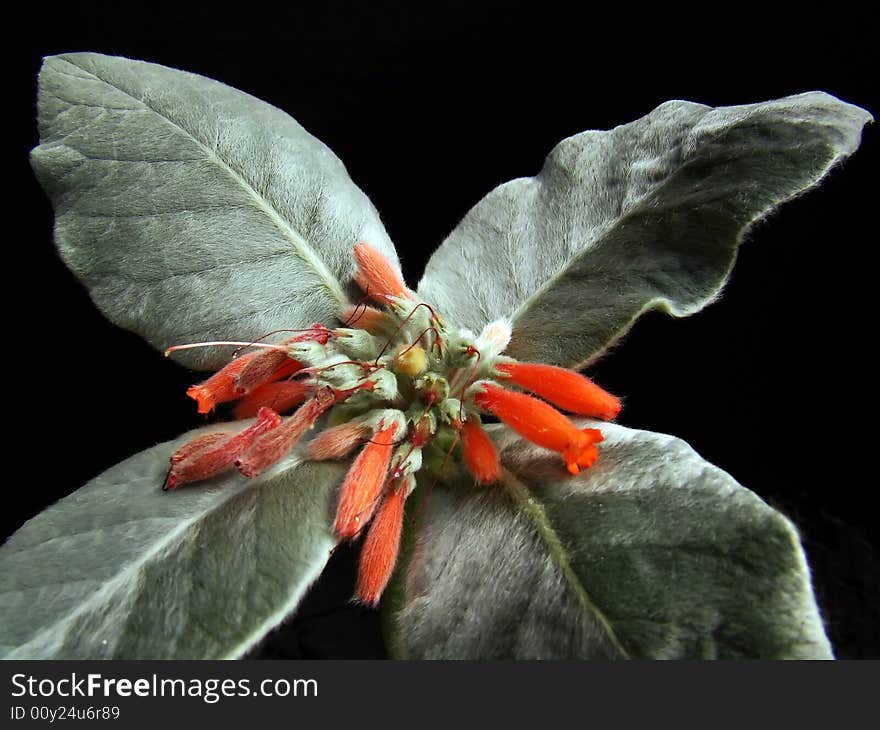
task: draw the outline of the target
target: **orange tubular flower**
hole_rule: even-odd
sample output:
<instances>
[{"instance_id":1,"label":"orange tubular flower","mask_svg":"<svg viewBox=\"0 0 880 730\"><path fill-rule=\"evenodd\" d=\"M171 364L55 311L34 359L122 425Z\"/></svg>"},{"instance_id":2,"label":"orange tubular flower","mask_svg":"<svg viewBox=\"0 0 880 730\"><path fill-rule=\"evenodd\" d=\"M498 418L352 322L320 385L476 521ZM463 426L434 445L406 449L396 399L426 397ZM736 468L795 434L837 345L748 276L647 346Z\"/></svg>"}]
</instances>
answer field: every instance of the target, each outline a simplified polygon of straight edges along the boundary
<instances>
[{"instance_id":1,"label":"orange tubular flower","mask_svg":"<svg viewBox=\"0 0 880 730\"><path fill-rule=\"evenodd\" d=\"M175 451L170 458L170 463L174 465L224 440L231 435L227 432L222 431L205 434L188 442Z\"/></svg>"},{"instance_id":2,"label":"orange tubular flower","mask_svg":"<svg viewBox=\"0 0 880 730\"><path fill-rule=\"evenodd\" d=\"M360 441L363 436L369 431L369 427L359 420L353 420L324 430L308 443L309 455L316 460L340 459L345 457Z\"/></svg>"},{"instance_id":3,"label":"orange tubular flower","mask_svg":"<svg viewBox=\"0 0 880 730\"><path fill-rule=\"evenodd\" d=\"M270 409L264 408L259 411L255 422L242 431L223 440L207 438L215 434L210 434L187 444L172 455L172 465L166 478L164 489L168 490L187 483L203 480L223 471L232 466L240 455L249 449L259 437L277 428L282 420L279 415ZM187 451L187 455L175 462L175 456L180 456L183 450Z\"/></svg>"},{"instance_id":4,"label":"orange tubular flower","mask_svg":"<svg viewBox=\"0 0 880 730\"><path fill-rule=\"evenodd\" d=\"M375 300L383 304L387 303L385 297L389 295L404 298L412 298L409 292L398 274L385 257L379 251L365 243L359 243L354 246L354 257L358 267L354 278L362 290Z\"/></svg>"},{"instance_id":5,"label":"orange tubular flower","mask_svg":"<svg viewBox=\"0 0 880 730\"><path fill-rule=\"evenodd\" d=\"M253 352L234 359L220 370L203 382L190 387L185 393L197 402L199 414L207 414L218 404L239 398L235 385L235 379L253 357L259 353Z\"/></svg>"},{"instance_id":6,"label":"orange tubular flower","mask_svg":"<svg viewBox=\"0 0 880 730\"><path fill-rule=\"evenodd\" d=\"M334 527L338 535L345 539L354 538L373 515L384 485L389 466L396 424L391 425L378 431L372 440L368 442L351 466L341 487Z\"/></svg>"},{"instance_id":7,"label":"orange tubular flower","mask_svg":"<svg viewBox=\"0 0 880 730\"><path fill-rule=\"evenodd\" d=\"M233 360L205 381L190 387L185 393L197 402L199 413L206 414L219 404L236 399L263 383L276 381L289 376L300 370L302 365L285 354L276 350L248 353Z\"/></svg>"},{"instance_id":8,"label":"orange tubular flower","mask_svg":"<svg viewBox=\"0 0 880 730\"><path fill-rule=\"evenodd\" d=\"M399 488L389 490L371 524L361 550L358 577L355 598L360 603L376 606L392 574L399 550L406 495L406 486L401 484Z\"/></svg>"},{"instance_id":9,"label":"orange tubular flower","mask_svg":"<svg viewBox=\"0 0 880 730\"><path fill-rule=\"evenodd\" d=\"M237 396L247 394L264 384L276 381L294 374L302 368L302 364L288 357L286 353L276 350L266 350L249 359L245 366L233 379L234 388Z\"/></svg>"},{"instance_id":10,"label":"orange tubular flower","mask_svg":"<svg viewBox=\"0 0 880 730\"><path fill-rule=\"evenodd\" d=\"M234 464L242 475L249 478L255 477L280 460L314 424L315 420L335 402L333 395L319 391L314 397L277 428L255 441L243 456L235 460Z\"/></svg>"},{"instance_id":11,"label":"orange tubular flower","mask_svg":"<svg viewBox=\"0 0 880 730\"><path fill-rule=\"evenodd\" d=\"M499 464L496 449L476 418L472 417L465 421L461 430L463 456L468 469L480 484L491 484L497 480L499 472Z\"/></svg>"},{"instance_id":12,"label":"orange tubular flower","mask_svg":"<svg viewBox=\"0 0 880 730\"><path fill-rule=\"evenodd\" d=\"M501 376L563 409L572 413L598 418L604 420L613 420L619 413L621 406L619 399L601 388L586 377L572 370L539 363L506 362L496 364L495 369Z\"/></svg>"},{"instance_id":13,"label":"orange tubular flower","mask_svg":"<svg viewBox=\"0 0 880 730\"><path fill-rule=\"evenodd\" d=\"M298 381L282 381L265 383L254 390L237 404L234 410L235 419L243 419L252 417L263 406L271 408L280 413L287 411L303 402L312 388L309 384Z\"/></svg>"},{"instance_id":14,"label":"orange tubular flower","mask_svg":"<svg viewBox=\"0 0 880 730\"><path fill-rule=\"evenodd\" d=\"M509 391L490 383L483 383L480 390L472 396L475 405L497 417L520 435L533 443L561 454L570 473L577 474L580 468L588 467L595 461L597 454L594 444L603 440L601 432L593 428L579 429L555 409L542 401L525 394Z\"/></svg>"}]
</instances>

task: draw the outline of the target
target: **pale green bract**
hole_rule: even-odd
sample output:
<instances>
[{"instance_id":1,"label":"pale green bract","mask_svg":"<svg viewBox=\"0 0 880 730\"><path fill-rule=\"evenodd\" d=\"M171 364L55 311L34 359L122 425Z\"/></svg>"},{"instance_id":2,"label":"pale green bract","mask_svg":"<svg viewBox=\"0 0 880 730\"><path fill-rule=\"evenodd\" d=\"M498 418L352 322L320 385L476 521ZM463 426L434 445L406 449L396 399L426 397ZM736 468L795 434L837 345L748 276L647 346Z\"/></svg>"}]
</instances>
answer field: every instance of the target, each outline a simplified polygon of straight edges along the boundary
<instances>
[{"instance_id":1,"label":"pale green bract","mask_svg":"<svg viewBox=\"0 0 880 730\"><path fill-rule=\"evenodd\" d=\"M571 479L543 452L494 427L506 464L500 484L477 490L457 464L450 467L411 529L384 607L391 651L402 657L831 657L802 550L789 521L674 438L605 424L600 462ZM281 111L219 83L156 65L95 54L70 54L46 59L40 78L40 144L32 154L34 169L55 206L58 250L108 318L162 348L188 340L251 339L271 330L333 323L341 307L354 298L352 245L362 239L398 263L377 213L332 152ZM538 176L501 185L471 211L430 261L418 290L450 323L474 329L501 315L514 321L511 356L567 365L589 362L623 334L639 313L657 306L679 316L695 312L718 294L746 228L782 202L816 184L831 167L856 149L868 113L816 91L764 104L716 109L672 101L637 121L608 132L586 132L559 143ZM257 480L233 474L166 494L160 488L174 444L163 444L130 458L27 523L0 550L0 651L8 657L238 657L295 608L324 565L335 542L330 526L345 462L311 464L297 451ZM216 367L221 363L207 350L186 360L191 367Z\"/></svg>"}]
</instances>

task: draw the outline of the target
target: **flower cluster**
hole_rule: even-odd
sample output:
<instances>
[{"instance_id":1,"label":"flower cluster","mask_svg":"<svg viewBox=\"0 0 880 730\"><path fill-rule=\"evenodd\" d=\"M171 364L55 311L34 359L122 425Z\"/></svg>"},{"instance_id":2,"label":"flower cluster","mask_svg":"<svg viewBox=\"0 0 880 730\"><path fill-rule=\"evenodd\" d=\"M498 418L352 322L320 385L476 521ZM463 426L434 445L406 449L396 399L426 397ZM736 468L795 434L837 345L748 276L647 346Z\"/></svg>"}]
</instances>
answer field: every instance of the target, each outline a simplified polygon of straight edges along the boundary
<instances>
[{"instance_id":1,"label":"flower cluster","mask_svg":"<svg viewBox=\"0 0 880 730\"><path fill-rule=\"evenodd\" d=\"M594 428L580 429L548 403L575 414L607 420L617 417L620 401L575 371L543 364L518 362L503 355L512 334L506 321L490 322L479 335L449 326L435 309L407 288L389 262L367 243L354 246L358 284L365 293L364 300L340 313L341 327L330 329L321 324L294 333L280 344L243 343L253 348L187 392L205 414L221 403L235 401L234 416L254 419L241 431L221 430L191 440L172 455L165 490L200 481L233 468L252 479L283 458L322 417L323 430L306 445L314 460L342 459L360 447L340 490L334 529L341 539L352 540L368 527L361 554L356 600L376 605L392 573L399 547L405 501L417 485L415 475L424 467L439 472L460 442L462 460L479 484L490 484L500 477L497 451L482 426L481 414L497 418L527 440L560 454L570 474L595 463L602 431ZM286 419L278 414L297 409Z\"/></svg>"}]
</instances>

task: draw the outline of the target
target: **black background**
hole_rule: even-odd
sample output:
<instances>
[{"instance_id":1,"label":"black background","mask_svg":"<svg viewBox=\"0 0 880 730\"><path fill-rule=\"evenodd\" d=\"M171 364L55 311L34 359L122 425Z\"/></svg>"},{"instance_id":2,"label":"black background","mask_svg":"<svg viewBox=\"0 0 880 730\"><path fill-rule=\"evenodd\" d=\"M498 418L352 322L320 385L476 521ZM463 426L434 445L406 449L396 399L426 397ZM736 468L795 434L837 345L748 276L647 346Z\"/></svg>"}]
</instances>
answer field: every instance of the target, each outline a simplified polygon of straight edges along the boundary
<instances>
[{"instance_id":1,"label":"black background","mask_svg":"<svg viewBox=\"0 0 880 730\"><path fill-rule=\"evenodd\" d=\"M12 120L5 173L14 196L7 210L7 362L6 463L4 534L117 461L201 423L184 389L198 378L104 320L53 252L51 208L27 164L27 151L38 141L34 119L35 81L42 55L85 49L147 60L213 77L286 110L334 150L383 216L411 286L417 282L429 255L472 205L501 181L536 173L555 142L583 130L608 128L641 117L666 99L681 98L716 106L755 102L813 89L822 89L878 113L877 21L844 3L794 11L713 3L691 10L659 3L659 9L570 10L539 2L529 13L505 5L450 5L410 11L376 2L357 5L240 4L235 10L92 3L86 9L45 11L8 19L5 115ZM878 161L876 129L868 128L861 150L821 186L752 230L722 300L690 319L675 320L655 312L644 317L621 344L589 373L608 389L625 397L624 425L675 434L793 519L800 528L832 642L840 657L880 657L876 516L874 307ZM383 650L377 613L350 606L356 550L341 549L298 613L251 655L257 657L381 657Z\"/></svg>"}]
</instances>

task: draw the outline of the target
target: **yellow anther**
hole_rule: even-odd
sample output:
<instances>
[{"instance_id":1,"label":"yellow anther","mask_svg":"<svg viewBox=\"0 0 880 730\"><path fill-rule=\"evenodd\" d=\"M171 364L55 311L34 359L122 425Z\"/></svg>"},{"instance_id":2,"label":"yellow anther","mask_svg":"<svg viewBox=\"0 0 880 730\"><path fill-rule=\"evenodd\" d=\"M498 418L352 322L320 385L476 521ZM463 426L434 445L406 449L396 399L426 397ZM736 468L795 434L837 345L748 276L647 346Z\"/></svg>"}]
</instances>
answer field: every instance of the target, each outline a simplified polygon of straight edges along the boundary
<instances>
[{"instance_id":1,"label":"yellow anther","mask_svg":"<svg viewBox=\"0 0 880 730\"><path fill-rule=\"evenodd\" d=\"M419 345L414 345L410 346L401 346L396 353L394 360L394 366L397 371L411 377L415 376L421 373L426 369L427 363L427 356L424 349Z\"/></svg>"}]
</instances>

